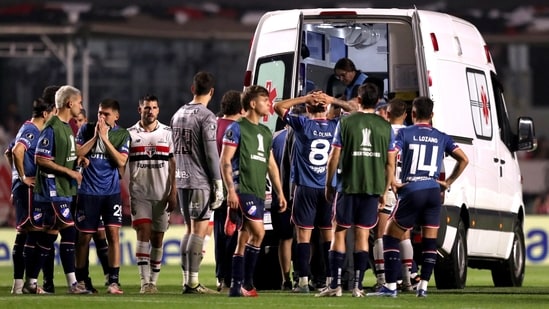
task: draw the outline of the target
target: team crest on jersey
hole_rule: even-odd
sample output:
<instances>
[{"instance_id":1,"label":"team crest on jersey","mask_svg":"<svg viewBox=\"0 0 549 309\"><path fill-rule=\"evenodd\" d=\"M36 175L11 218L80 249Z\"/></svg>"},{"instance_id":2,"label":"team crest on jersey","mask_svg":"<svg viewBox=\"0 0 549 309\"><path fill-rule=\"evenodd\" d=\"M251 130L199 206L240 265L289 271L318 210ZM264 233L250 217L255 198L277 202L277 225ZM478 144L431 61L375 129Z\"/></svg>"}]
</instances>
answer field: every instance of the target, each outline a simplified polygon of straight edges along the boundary
<instances>
[{"instance_id":1,"label":"team crest on jersey","mask_svg":"<svg viewBox=\"0 0 549 309\"><path fill-rule=\"evenodd\" d=\"M146 146L145 149L146 154L151 158L153 157L156 152L156 147L154 146Z\"/></svg>"},{"instance_id":2,"label":"team crest on jersey","mask_svg":"<svg viewBox=\"0 0 549 309\"><path fill-rule=\"evenodd\" d=\"M27 132L26 137L28 140L33 140L34 138L34 134L30 133L28 133Z\"/></svg>"},{"instance_id":3,"label":"team crest on jersey","mask_svg":"<svg viewBox=\"0 0 549 309\"><path fill-rule=\"evenodd\" d=\"M41 143L43 147L44 146L48 146L49 144L49 139L45 138L44 138Z\"/></svg>"}]
</instances>

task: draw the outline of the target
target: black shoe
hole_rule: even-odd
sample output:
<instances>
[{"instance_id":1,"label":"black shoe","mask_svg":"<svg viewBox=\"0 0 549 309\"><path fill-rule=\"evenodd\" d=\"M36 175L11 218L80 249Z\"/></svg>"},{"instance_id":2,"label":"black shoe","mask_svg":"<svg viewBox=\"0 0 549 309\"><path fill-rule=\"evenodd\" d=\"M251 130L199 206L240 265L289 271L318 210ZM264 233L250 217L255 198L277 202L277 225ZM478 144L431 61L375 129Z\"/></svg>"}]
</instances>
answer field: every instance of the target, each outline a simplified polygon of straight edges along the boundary
<instances>
[{"instance_id":1,"label":"black shoe","mask_svg":"<svg viewBox=\"0 0 549 309\"><path fill-rule=\"evenodd\" d=\"M281 289L284 291L292 291L293 289L293 285L291 281L284 281Z\"/></svg>"},{"instance_id":2,"label":"black shoe","mask_svg":"<svg viewBox=\"0 0 549 309\"><path fill-rule=\"evenodd\" d=\"M87 290L94 294L97 294L98 292L98 290L93 286L92 281L90 277L87 277L84 281L84 282L86 289Z\"/></svg>"},{"instance_id":3,"label":"black shoe","mask_svg":"<svg viewBox=\"0 0 549 309\"><path fill-rule=\"evenodd\" d=\"M55 294L55 287L53 281L48 281L44 280L43 282L43 286L42 288L45 292L53 294L54 292Z\"/></svg>"}]
</instances>

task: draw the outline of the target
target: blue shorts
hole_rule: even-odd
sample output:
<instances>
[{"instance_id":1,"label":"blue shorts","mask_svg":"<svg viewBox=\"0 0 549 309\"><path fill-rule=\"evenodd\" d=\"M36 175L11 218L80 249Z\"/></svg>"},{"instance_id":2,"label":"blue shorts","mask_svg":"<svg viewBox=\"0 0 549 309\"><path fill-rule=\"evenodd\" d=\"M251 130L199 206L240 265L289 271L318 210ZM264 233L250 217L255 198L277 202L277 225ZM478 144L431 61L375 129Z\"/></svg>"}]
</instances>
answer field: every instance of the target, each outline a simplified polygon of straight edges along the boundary
<instances>
[{"instance_id":1,"label":"blue shorts","mask_svg":"<svg viewBox=\"0 0 549 309\"><path fill-rule=\"evenodd\" d=\"M29 213L31 209L32 205L33 197L32 192L32 188L25 185L20 185L12 192L13 196L13 205L15 209L16 219L16 226L17 230L23 230L30 225L30 218Z\"/></svg>"},{"instance_id":2,"label":"blue shorts","mask_svg":"<svg viewBox=\"0 0 549 309\"><path fill-rule=\"evenodd\" d=\"M431 188L412 191L410 191L403 195L399 195L399 199L391 218L400 226L405 229L411 229L416 223L422 226L438 228L440 224L441 205L440 188Z\"/></svg>"},{"instance_id":3,"label":"blue shorts","mask_svg":"<svg viewBox=\"0 0 549 309\"><path fill-rule=\"evenodd\" d=\"M246 219L252 221L263 222L264 217L265 205L265 201L262 199L252 194L248 194L238 193L239 199L240 208L243 215Z\"/></svg>"},{"instance_id":4,"label":"blue shorts","mask_svg":"<svg viewBox=\"0 0 549 309\"><path fill-rule=\"evenodd\" d=\"M280 208L278 197L277 195L273 193L272 198L270 213L271 213L271 220L274 234L276 235L278 239L283 240L292 239L294 234L294 227L291 221L292 205L291 207L290 201L287 200L288 204L286 209L283 213L278 212Z\"/></svg>"},{"instance_id":5,"label":"blue shorts","mask_svg":"<svg viewBox=\"0 0 549 309\"><path fill-rule=\"evenodd\" d=\"M39 229L56 229L74 225L73 218L70 209L70 201L42 202L33 201L30 214L30 221L33 227Z\"/></svg>"},{"instance_id":6,"label":"blue shorts","mask_svg":"<svg viewBox=\"0 0 549 309\"><path fill-rule=\"evenodd\" d=\"M292 220L296 226L305 229L312 229L315 227L322 229L331 229L334 211L332 205L325 199L325 189L314 188L303 186L297 186L296 188L294 200L294 206L292 212Z\"/></svg>"},{"instance_id":7,"label":"blue shorts","mask_svg":"<svg viewBox=\"0 0 549 309\"><path fill-rule=\"evenodd\" d=\"M102 225L103 222L105 226L122 227L122 203L121 196L118 192L117 194L107 195L98 195L78 194L75 212L75 224L78 230L85 233L95 233Z\"/></svg>"},{"instance_id":8,"label":"blue shorts","mask_svg":"<svg viewBox=\"0 0 549 309\"><path fill-rule=\"evenodd\" d=\"M378 218L378 213L379 195L359 194L343 194L340 200L338 192L338 199L336 203L336 221L337 225L345 228L349 228L354 225L358 228L370 229L376 226Z\"/></svg>"}]
</instances>

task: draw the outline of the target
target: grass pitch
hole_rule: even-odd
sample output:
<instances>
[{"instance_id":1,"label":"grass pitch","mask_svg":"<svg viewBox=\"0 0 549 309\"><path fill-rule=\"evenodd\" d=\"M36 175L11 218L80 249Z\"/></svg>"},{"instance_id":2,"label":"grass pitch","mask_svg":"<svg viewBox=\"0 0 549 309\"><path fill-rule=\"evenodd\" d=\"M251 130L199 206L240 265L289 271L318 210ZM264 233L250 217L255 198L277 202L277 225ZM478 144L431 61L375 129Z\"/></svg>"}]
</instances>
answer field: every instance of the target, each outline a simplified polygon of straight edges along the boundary
<instances>
[{"instance_id":1,"label":"grass pitch","mask_svg":"<svg viewBox=\"0 0 549 309\"><path fill-rule=\"evenodd\" d=\"M429 289L427 299L417 299L414 294L401 294L396 298L352 298L350 292L345 292L342 297L324 298L316 298L313 294L296 294L278 291L259 291L259 298L228 298L226 292L218 295L181 295L181 272L179 266L163 266L158 285L159 293L154 295L139 295L139 279L137 267L125 266L121 267L121 281L125 294L121 295L107 295L105 287L101 285L104 279L99 266L92 266L90 270L94 283L99 290L99 294L91 295L69 295L65 294L66 284L61 266L56 266L55 282L56 286L56 295L11 295L12 273L11 267L0 267L0 303L2 308L35 308L40 309L57 308L98 308L102 309L143 308L161 309L166 308L240 308L244 307L265 308L364 308L482 308L544 308L549 306L549 266L527 266L523 288L493 288L490 271L469 269L467 287L463 290L435 290L433 281ZM200 277L202 284L215 289L214 265L203 265ZM370 286L375 282L370 270L366 274L365 286Z\"/></svg>"}]
</instances>

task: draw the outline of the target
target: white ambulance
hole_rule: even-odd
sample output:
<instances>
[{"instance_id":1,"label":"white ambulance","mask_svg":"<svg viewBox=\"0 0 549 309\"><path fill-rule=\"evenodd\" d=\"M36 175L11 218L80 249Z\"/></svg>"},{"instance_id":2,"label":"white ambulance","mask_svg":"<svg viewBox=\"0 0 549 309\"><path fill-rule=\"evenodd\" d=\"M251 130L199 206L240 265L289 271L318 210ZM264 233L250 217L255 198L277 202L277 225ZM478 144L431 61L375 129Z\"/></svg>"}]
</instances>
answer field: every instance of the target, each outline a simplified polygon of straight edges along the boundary
<instances>
[{"instance_id":1,"label":"white ambulance","mask_svg":"<svg viewBox=\"0 0 549 309\"><path fill-rule=\"evenodd\" d=\"M321 89L338 96L340 89L333 75L335 63L341 58L350 58L361 72L383 80L384 96L401 98L409 102L416 96L429 96L435 103L434 126L452 136L469 157L470 162L464 173L445 195L439 235L439 258L435 271L436 288L465 288L468 267L490 269L495 286L521 286L524 278L525 258L525 244L523 232L525 208L522 196L521 175L515 151L533 149L535 145L533 121L527 117L518 118L515 133L508 118L502 89L488 47L477 29L470 22L442 13L408 9L297 9L293 10L268 12L260 19L251 46L244 86L255 84L264 86L269 90L272 102L298 96L313 88ZM449 157L444 161L445 171L451 171L456 161ZM265 117L264 122L274 129L276 117Z\"/></svg>"}]
</instances>

